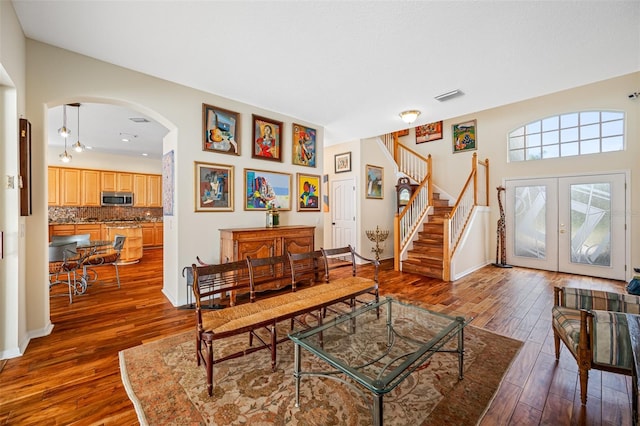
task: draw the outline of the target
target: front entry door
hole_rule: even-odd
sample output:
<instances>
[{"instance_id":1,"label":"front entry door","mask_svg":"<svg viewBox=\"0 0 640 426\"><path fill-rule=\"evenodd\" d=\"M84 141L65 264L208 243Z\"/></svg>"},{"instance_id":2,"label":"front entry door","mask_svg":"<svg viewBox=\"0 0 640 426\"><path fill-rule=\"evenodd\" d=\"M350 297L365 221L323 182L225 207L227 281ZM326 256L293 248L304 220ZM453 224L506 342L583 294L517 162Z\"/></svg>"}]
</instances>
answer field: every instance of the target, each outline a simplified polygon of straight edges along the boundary
<instances>
[{"instance_id":1,"label":"front entry door","mask_svg":"<svg viewBox=\"0 0 640 426\"><path fill-rule=\"evenodd\" d=\"M506 215L508 263L520 266L622 280L626 280L626 245L627 233L625 229L626 215L625 173L521 180L510 180L506 182Z\"/></svg>"}]
</instances>

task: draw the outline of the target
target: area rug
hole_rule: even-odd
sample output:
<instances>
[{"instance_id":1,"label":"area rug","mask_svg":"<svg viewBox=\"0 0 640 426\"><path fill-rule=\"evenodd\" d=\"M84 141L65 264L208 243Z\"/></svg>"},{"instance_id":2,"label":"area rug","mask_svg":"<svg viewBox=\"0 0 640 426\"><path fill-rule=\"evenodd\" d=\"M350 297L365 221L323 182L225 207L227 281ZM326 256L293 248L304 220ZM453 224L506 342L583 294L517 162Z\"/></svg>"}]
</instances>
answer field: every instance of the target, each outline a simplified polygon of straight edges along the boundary
<instances>
[{"instance_id":1,"label":"area rug","mask_svg":"<svg viewBox=\"0 0 640 426\"><path fill-rule=\"evenodd\" d=\"M295 408L295 387L293 375L293 342L279 344L277 368L274 373L270 367L270 353L265 350L214 365L214 397L207 396L205 368L196 364L194 332L188 332L121 351L120 365L123 382L142 425L372 425L372 394L364 388L359 392L339 381L318 377L303 377L301 384L300 408ZM482 417L505 373L521 346L521 342L467 325L465 329L465 346L464 379L459 381L457 355L445 353L436 354L384 398L384 425L474 425ZM248 337L244 335L219 342L217 349L221 355L247 345ZM327 369L327 365L303 350L303 371L321 371Z\"/></svg>"}]
</instances>

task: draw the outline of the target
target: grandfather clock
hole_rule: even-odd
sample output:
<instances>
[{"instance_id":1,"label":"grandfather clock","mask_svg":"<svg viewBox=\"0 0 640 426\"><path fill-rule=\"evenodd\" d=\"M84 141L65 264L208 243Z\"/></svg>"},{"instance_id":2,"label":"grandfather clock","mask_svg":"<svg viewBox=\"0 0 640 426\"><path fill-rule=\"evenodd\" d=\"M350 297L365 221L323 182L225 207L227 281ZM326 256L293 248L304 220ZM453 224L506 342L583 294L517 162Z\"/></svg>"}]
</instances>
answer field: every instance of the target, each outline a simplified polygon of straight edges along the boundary
<instances>
[{"instance_id":1,"label":"grandfather clock","mask_svg":"<svg viewBox=\"0 0 640 426\"><path fill-rule=\"evenodd\" d=\"M397 198L397 211L400 212L408 203L411 197L419 185L417 184L411 184L409 178L403 177L398 179L398 182L396 186Z\"/></svg>"}]
</instances>

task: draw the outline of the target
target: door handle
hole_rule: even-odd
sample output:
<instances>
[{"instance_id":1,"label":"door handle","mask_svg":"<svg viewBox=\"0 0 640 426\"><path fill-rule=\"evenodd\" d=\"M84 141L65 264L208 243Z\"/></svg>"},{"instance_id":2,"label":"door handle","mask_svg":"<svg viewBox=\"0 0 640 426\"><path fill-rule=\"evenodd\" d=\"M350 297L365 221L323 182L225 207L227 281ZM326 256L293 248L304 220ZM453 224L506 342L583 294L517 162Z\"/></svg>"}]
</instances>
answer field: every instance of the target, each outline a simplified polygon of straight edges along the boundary
<instances>
[{"instance_id":1,"label":"door handle","mask_svg":"<svg viewBox=\"0 0 640 426\"><path fill-rule=\"evenodd\" d=\"M567 230L562 229L558 232L562 234L567 232L565 231Z\"/></svg>"},{"instance_id":2,"label":"door handle","mask_svg":"<svg viewBox=\"0 0 640 426\"><path fill-rule=\"evenodd\" d=\"M332 222L332 225L335 225L335 222Z\"/></svg>"}]
</instances>

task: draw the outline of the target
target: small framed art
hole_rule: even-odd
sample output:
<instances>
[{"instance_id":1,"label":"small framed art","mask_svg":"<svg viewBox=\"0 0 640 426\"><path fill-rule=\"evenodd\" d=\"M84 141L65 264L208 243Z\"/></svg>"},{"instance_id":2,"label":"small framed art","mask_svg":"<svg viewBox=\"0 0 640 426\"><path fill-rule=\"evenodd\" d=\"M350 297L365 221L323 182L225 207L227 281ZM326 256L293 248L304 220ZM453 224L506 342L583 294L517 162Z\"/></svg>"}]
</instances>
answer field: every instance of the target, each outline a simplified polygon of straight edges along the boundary
<instances>
[{"instance_id":1,"label":"small framed art","mask_svg":"<svg viewBox=\"0 0 640 426\"><path fill-rule=\"evenodd\" d=\"M203 103L202 110L203 120L203 151L207 151L227 154L240 155L239 138L239 132L240 126L238 113L209 105Z\"/></svg>"},{"instance_id":2,"label":"small framed art","mask_svg":"<svg viewBox=\"0 0 640 426\"><path fill-rule=\"evenodd\" d=\"M297 211L320 211L320 202L321 198L320 189L320 175L311 175L299 173L298 172L296 181L297 185L296 184L297 192L296 190L297 202Z\"/></svg>"},{"instance_id":3,"label":"small framed art","mask_svg":"<svg viewBox=\"0 0 640 426\"><path fill-rule=\"evenodd\" d=\"M383 187L383 168L381 167L370 165L366 165L366 198L379 199L383 199L384 194Z\"/></svg>"},{"instance_id":4,"label":"small framed art","mask_svg":"<svg viewBox=\"0 0 640 426\"><path fill-rule=\"evenodd\" d=\"M292 128L292 143L293 147L292 158L292 164L311 167L316 167L316 130L312 128L293 123Z\"/></svg>"},{"instance_id":5,"label":"small framed art","mask_svg":"<svg viewBox=\"0 0 640 426\"><path fill-rule=\"evenodd\" d=\"M423 125L415 127L416 139L416 144L438 140L443 138L443 121L436 122L430 123Z\"/></svg>"},{"instance_id":6,"label":"small framed art","mask_svg":"<svg viewBox=\"0 0 640 426\"><path fill-rule=\"evenodd\" d=\"M195 191L196 195L195 212L233 211L233 183L234 167L230 165L214 164L209 163L195 162Z\"/></svg>"},{"instance_id":7,"label":"small framed art","mask_svg":"<svg viewBox=\"0 0 640 426\"><path fill-rule=\"evenodd\" d=\"M253 115L253 128L252 151L252 158L255 158L274 161L282 161L282 122L276 121L255 115Z\"/></svg>"},{"instance_id":8,"label":"small framed art","mask_svg":"<svg viewBox=\"0 0 640 426\"><path fill-rule=\"evenodd\" d=\"M453 125L452 127L453 143L453 153L457 153L467 151L472 151L477 149L477 135L476 120L471 120L466 122Z\"/></svg>"},{"instance_id":9,"label":"small framed art","mask_svg":"<svg viewBox=\"0 0 640 426\"><path fill-rule=\"evenodd\" d=\"M334 167L335 173L340 173L347 172L351 171L351 151L346 153L336 154L334 157Z\"/></svg>"},{"instance_id":10,"label":"small framed art","mask_svg":"<svg viewBox=\"0 0 640 426\"><path fill-rule=\"evenodd\" d=\"M244 169L244 192L245 196L244 205L244 210L266 210L273 207L282 210L291 210L291 174L270 171L250 169Z\"/></svg>"}]
</instances>

